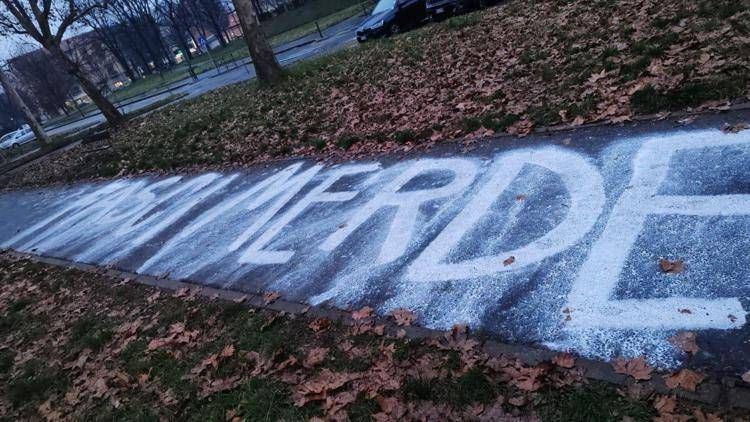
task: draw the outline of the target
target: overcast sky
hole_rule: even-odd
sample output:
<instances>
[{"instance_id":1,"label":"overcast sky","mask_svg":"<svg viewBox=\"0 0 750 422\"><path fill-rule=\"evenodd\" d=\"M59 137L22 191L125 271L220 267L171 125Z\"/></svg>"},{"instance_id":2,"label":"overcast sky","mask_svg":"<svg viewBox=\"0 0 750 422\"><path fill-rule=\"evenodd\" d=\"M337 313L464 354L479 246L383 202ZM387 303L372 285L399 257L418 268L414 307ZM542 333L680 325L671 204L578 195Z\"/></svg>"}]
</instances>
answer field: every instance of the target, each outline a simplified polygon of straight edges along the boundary
<instances>
[{"instance_id":1,"label":"overcast sky","mask_svg":"<svg viewBox=\"0 0 750 422\"><path fill-rule=\"evenodd\" d=\"M35 49L40 46L29 37L13 36L0 36L0 59L5 60L13 56L21 46L28 50L31 47Z\"/></svg>"},{"instance_id":2,"label":"overcast sky","mask_svg":"<svg viewBox=\"0 0 750 422\"><path fill-rule=\"evenodd\" d=\"M12 36L0 35L0 60L6 60L14 55L19 49L19 47L23 47L26 51L40 48L39 44L29 37L16 35ZM68 28L65 34L64 39L86 31L88 28L79 25L75 25Z\"/></svg>"}]
</instances>

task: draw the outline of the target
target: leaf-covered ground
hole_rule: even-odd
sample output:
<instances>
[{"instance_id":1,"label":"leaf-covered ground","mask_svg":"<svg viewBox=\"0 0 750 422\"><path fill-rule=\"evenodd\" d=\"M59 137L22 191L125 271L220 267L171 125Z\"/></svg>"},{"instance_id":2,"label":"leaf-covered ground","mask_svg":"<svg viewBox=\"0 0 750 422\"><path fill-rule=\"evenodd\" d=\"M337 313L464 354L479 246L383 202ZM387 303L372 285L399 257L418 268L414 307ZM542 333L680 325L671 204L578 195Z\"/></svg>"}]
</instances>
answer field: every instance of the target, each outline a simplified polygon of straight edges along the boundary
<instances>
[{"instance_id":1,"label":"leaf-covered ground","mask_svg":"<svg viewBox=\"0 0 750 422\"><path fill-rule=\"evenodd\" d=\"M445 21L390 39L370 43L293 67L287 80L277 86L260 87L255 83L230 86L131 122L113 134L113 148L101 150L101 145L89 145L60 154L0 182L11 187L147 171L242 165L287 156L346 157L427 147L448 139L471 139L500 132L523 135L536 127L562 124L573 125L596 121L623 122L637 115L691 109L724 109L730 102L745 101L750 93L750 0L511 0L493 8Z\"/></svg>"},{"instance_id":2,"label":"leaf-covered ground","mask_svg":"<svg viewBox=\"0 0 750 422\"><path fill-rule=\"evenodd\" d=\"M191 290L160 290L93 273L48 266L2 254L0 260L0 420L232 420L304 420L323 418L330 420L502 420L619 421L630 420L695 421L743 420L749 413L724 413L655 393L637 381L628 388L586 382L572 355L560 354L551 362L530 366L504 356L487 356L461 325L435 340L406 339L400 329L390 334L375 318L371 307L352 312L353 325L305 315L290 315L204 297ZM615 369L640 380L650 378L652 371L642 359L614 362ZM681 371L667 377L667 382L687 389L702 381L694 373ZM407 310L398 310L392 317L397 325L410 325L415 317ZM268 303L278 299L278 294L268 293L263 297Z\"/></svg>"}]
</instances>

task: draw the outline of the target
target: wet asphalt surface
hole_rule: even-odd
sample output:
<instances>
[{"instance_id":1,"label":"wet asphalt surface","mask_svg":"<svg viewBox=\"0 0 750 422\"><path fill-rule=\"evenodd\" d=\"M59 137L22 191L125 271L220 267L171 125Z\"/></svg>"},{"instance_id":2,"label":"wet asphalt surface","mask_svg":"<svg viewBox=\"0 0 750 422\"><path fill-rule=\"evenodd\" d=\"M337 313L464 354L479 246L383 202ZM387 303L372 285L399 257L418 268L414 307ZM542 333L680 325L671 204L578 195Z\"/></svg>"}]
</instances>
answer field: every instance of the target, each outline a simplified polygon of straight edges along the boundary
<instances>
[{"instance_id":1,"label":"wet asphalt surface","mask_svg":"<svg viewBox=\"0 0 750 422\"><path fill-rule=\"evenodd\" d=\"M719 130L724 124L750 120L750 110L702 116L685 127L669 119L488 141L467 152L455 144L442 144L426 154L401 154L318 168L300 159L228 173L212 173L174 177L148 177L1 193L0 198L0 245L22 251L116 267L242 291L279 290L287 299L351 309L370 304L383 314L399 306L413 309L426 327L447 328L461 321L502 340L572 351L593 358L646 355L652 363L663 368L684 365L737 375L750 369L750 329L745 322L750 303L750 206L750 131L727 135ZM691 357L672 347L665 339L683 329L697 331L701 352ZM614 225L619 211L626 225L645 213L625 247L614 247L628 232ZM667 275L658 269L660 258L685 261L685 271ZM646 212L658 199L685 198L687 203L657 212ZM658 178L656 190L636 201L628 197ZM624 257L616 266L608 263L615 254ZM656 176L663 160L664 175ZM611 289L601 286L611 278Z\"/></svg>"}]
</instances>

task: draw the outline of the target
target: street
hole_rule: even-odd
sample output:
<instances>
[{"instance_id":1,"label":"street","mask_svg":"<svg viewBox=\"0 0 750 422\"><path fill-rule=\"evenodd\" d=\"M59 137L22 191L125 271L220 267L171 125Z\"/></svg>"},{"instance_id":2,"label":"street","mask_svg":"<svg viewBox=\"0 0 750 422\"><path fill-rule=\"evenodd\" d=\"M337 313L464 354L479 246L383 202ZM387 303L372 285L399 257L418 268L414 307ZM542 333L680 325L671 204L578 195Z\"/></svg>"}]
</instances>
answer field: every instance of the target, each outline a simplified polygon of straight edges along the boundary
<instances>
[{"instance_id":1,"label":"street","mask_svg":"<svg viewBox=\"0 0 750 422\"><path fill-rule=\"evenodd\" d=\"M746 325L750 236L750 130L732 134L718 130L726 116L714 115L677 130L671 121L583 129L570 133L498 140L463 155L454 146L404 159L393 157L327 166L302 160L256 167L238 172L146 177L2 193L0 212L7 217L0 227L0 245L21 251L114 267L240 291L279 290L289 300L353 309L369 304L382 313L402 307L415 311L422 325L443 330L462 322L507 341L546 346L597 358L646 356L652 364L667 368L684 364L688 357L666 340L681 329L699 332L706 357L691 362L723 370L746 371L750 329ZM746 119L750 113L738 112L732 119Z\"/></svg>"},{"instance_id":2,"label":"street","mask_svg":"<svg viewBox=\"0 0 750 422\"><path fill-rule=\"evenodd\" d=\"M122 113L129 113L148 106L173 95L184 95L178 101L192 98L222 87L255 78L255 72L252 64L248 64L249 59L242 59L240 64L228 71L222 71L217 74L217 70L210 70L198 75L198 81L194 82L189 79L176 82L172 85L175 89L161 88L164 92L160 94L132 102L128 101L126 105L117 107ZM356 41L354 32L362 20L362 16L358 15L323 30L324 38L320 40L318 34L314 33L276 47L274 51L284 51L276 56L282 66L287 66L296 62L329 53L345 47ZM104 118L99 112L61 126L53 126L48 132L49 136L83 129L103 122ZM301 44L305 44L297 48L291 48ZM233 67L235 63L228 66Z\"/></svg>"}]
</instances>

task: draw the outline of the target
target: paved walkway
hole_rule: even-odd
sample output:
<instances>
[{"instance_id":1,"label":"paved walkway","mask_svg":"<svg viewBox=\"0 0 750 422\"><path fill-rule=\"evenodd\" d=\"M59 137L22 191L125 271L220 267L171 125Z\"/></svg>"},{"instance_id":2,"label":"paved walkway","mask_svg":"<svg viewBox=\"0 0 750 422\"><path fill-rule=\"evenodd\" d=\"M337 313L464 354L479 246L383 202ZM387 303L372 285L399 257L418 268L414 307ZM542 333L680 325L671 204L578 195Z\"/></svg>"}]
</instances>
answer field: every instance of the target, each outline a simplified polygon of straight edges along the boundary
<instances>
[{"instance_id":1,"label":"paved walkway","mask_svg":"<svg viewBox=\"0 0 750 422\"><path fill-rule=\"evenodd\" d=\"M302 160L240 172L126 179L64 187L11 192L0 195L0 245L22 251L76 260L240 290L278 290L290 299L345 307L374 306L382 313L401 306L416 311L424 325L443 329L459 322L480 327L506 340L572 350L589 357L646 356L658 366L675 366L688 358L666 340L680 330L697 330L703 351L688 363L747 371L750 334L746 321L750 290L750 130L728 135L717 129L726 118L750 120L750 113L706 118L688 128L673 129L674 122L645 123L627 128L595 128L564 134L489 142L470 154L461 154L450 148L400 161L393 158L325 166Z\"/></svg>"}]
</instances>

